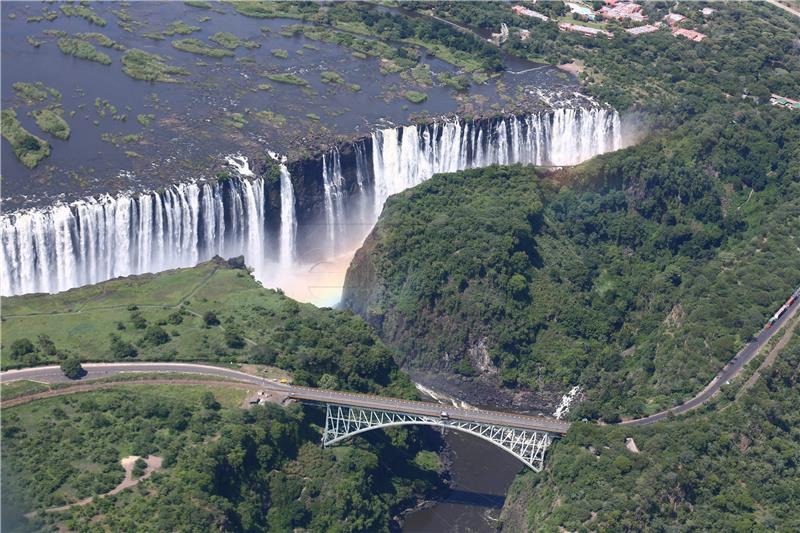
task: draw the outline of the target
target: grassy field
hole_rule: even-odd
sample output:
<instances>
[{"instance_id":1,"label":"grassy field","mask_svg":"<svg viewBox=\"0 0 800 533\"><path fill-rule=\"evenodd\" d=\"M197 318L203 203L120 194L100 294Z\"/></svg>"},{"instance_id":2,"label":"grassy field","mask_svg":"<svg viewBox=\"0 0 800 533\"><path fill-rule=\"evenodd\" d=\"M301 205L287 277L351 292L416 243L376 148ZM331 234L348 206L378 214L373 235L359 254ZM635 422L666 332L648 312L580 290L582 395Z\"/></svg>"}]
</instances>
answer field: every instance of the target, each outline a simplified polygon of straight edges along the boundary
<instances>
[{"instance_id":1,"label":"grassy field","mask_svg":"<svg viewBox=\"0 0 800 533\"><path fill-rule=\"evenodd\" d=\"M167 320L174 312L181 312L181 324L163 325L172 336L169 342L156 347L139 347L140 358L170 358L169 354L185 359L204 359L210 344L224 344L223 331L220 327L206 328L202 314L213 309L219 312L233 301L227 297L238 295L246 300L249 292L263 292L250 277L238 270L219 270L214 263L206 263L196 268L171 271L160 275L146 275L77 289L54 295L39 294L19 297L3 298L3 335L2 364L5 368L10 363L8 347L17 339L28 338L33 341L41 335L49 335L58 349L77 354L84 360L109 360L109 336L113 333L128 341L136 342L144 331L131 324L131 314L137 312L128 308L134 305L149 324ZM44 355L42 362L55 360ZM126 329L119 329L119 324L123 324Z\"/></svg>"},{"instance_id":2,"label":"grassy field","mask_svg":"<svg viewBox=\"0 0 800 533\"><path fill-rule=\"evenodd\" d=\"M201 361L276 366L291 374L298 382L313 385L324 378L326 386L413 396L413 388L405 377L398 373L390 351L361 319L350 314L298 303L278 292L264 288L245 270L218 258L195 267L113 280L52 295L41 294L2 298L3 328L0 362L4 369L59 362L71 354L85 361Z\"/></svg>"}]
</instances>

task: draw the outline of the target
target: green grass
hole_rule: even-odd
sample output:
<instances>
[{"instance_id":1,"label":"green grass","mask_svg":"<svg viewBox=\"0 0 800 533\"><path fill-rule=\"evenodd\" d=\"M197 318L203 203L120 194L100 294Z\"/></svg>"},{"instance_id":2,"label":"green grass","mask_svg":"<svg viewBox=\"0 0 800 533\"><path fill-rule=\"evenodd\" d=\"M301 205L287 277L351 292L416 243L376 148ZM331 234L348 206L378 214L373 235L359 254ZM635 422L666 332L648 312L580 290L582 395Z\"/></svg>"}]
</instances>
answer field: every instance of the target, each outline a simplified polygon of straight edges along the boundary
<instances>
[{"instance_id":1,"label":"green grass","mask_svg":"<svg viewBox=\"0 0 800 533\"><path fill-rule=\"evenodd\" d=\"M70 128L68 124L62 117L60 113L54 110L49 109L36 110L32 113L38 126L44 131L60 139L65 140L69 138L70 134Z\"/></svg>"},{"instance_id":2,"label":"green grass","mask_svg":"<svg viewBox=\"0 0 800 533\"><path fill-rule=\"evenodd\" d=\"M185 69L180 67L168 65L162 57L156 54L152 54L138 49L128 49L122 57L123 68L123 72L135 79L149 81L176 82L175 75L187 75L190 73Z\"/></svg>"},{"instance_id":3,"label":"green grass","mask_svg":"<svg viewBox=\"0 0 800 533\"><path fill-rule=\"evenodd\" d=\"M111 58L106 54L97 50L91 43L77 38L66 37L58 40L58 48L65 54L73 56L77 58L97 62L106 65L111 65Z\"/></svg>"},{"instance_id":4,"label":"green grass","mask_svg":"<svg viewBox=\"0 0 800 533\"><path fill-rule=\"evenodd\" d=\"M283 73L279 74L266 74L265 77L275 82L294 85L301 86L308 86L309 82L301 77L293 74Z\"/></svg>"},{"instance_id":5,"label":"green grass","mask_svg":"<svg viewBox=\"0 0 800 533\"><path fill-rule=\"evenodd\" d=\"M258 48L261 46L258 42L250 40L244 40L228 32L217 32L210 36L209 35L209 40L221 46L230 50L234 50L240 46L250 49Z\"/></svg>"},{"instance_id":6,"label":"green grass","mask_svg":"<svg viewBox=\"0 0 800 533\"><path fill-rule=\"evenodd\" d=\"M19 397L46 391L49 390L49 386L45 384L28 380L20 380L11 382L0 384L0 397L4 400L8 400Z\"/></svg>"},{"instance_id":7,"label":"green grass","mask_svg":"<svg viewBox=\"0 0 800 533\"><path fill-rule=\"evenodd\" d=\"M21 125L17 118L16 112L12 109L2 109L2 136L10 143L15 154L22 164L29 168L33 168L37 166L40 161L50 155L51 151L50 145L44 140L31 134Z\"/></svg>"},{"instance_id":8,"label":"green grass","mask_svg":"<svg viewBox=\"0 0 800 533\"><path fill-rule=\"evenodd\" d=\"M192 38L172 40L172 46L177 49L186 52L209 57L216 58L231 57L235 55L231 50L210 46L200 40Z\"/></svg>"},{"instance_id":9,"label":"green grass","mask_svg":"<svg viewBox=\"0 0 800 533\"><path fill-rule=\"evenodd\" d=\"M417 104L421 103L427 100L427 94L420 92L412 90L406 90L403 94L404 97L411 102Z\"/></svg>"}]
</instances>

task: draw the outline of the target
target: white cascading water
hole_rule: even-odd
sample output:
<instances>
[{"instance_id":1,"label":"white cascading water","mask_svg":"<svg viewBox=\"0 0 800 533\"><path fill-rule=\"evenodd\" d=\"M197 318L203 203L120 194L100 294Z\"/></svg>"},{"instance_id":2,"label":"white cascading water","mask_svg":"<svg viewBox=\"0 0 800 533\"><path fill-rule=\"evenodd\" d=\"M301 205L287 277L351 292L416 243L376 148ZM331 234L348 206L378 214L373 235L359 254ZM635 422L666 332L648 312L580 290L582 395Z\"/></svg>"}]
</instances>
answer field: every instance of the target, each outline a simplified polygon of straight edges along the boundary
<instances>
[{"instance_id":1,"label":"white cascading water","mask_svg":"<svg viewBox=\"0 0 800 533\"><path fill-rule=\"evenodd\" d=\"M269 286L277 265L283 270L298 267L296 200L288 170L281 164L281 209L279 242L269 242L266 212L268 208L265 181L255 175L242 155L226 158L239 175L217 183L186 183L167 187L164 191L101 197L5 214L0 219L0 292L4 295L60 291L121 276L191 266L217 255L227 257L243 255L257 278ZM361 140L354 145L356 187L347 195L339 150L323 155L321 186L324 197L325 238L329 257L357 246L373 226L387 197L423 182L436 173L500 164L571 165L623 146L619 114L607 108L577 108L479 122L449 121L379 130L371 134L371 147Z\"/></svg>"},{"instance_id":2,"label":"white cascading water","mask_svg":"<svg viewBox=\"0 0 800 533\"><path fill-rule=\"evenodd\" d=\"M297 223L295 213L295 201L292 182L291 181L289 172L285 164L280 164L281 215L280 242L280 263L282 268L291 268L294 260L294 252Z\"/></svg>"}]
</instances>

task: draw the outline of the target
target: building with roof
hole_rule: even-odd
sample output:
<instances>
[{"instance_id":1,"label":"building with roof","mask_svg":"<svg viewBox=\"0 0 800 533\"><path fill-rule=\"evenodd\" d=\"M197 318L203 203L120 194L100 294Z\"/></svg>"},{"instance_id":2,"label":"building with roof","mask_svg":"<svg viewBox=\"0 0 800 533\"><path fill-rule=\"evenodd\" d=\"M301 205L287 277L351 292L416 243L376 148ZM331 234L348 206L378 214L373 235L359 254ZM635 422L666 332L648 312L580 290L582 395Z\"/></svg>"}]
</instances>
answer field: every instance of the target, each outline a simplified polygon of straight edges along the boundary
<instances>
[{"instance_id":1,"label":"building with roof","mask_svg":"<svg viewBox=\"0 0 800 533\"><path fill-rule=\"evenodd\" d=\"M708 7L706 7L702 9L701 12L704 16L709 16L713 14L716 10L712 8Z\"/></svg>"},{"instance_id":2,"label":"building with roof","mask_svg":"<svg viewBox=\"0 0 800 533\"><path fill-rule=\"evenodd\" d=\"M663 19L666 23L672 26L686 19L686 17L682 15L675 13L668 13Z\"/></svg>"},{"instance_id":3,"label":"building with roof","mask_svg":"<svg viewBox=\"0 0 800 533\"><path fill-rule=\"evenodd\" d=\"M613 33L600 29L574 24L562 22L558 26L561 31L575 32L590 36L606 36L608 39L613 38Z\"/></svg>"},{"instance_id":4,"label":"building with roof","mask_svg":"<svg viewBox=\"0 0 800 533\"><path fill-rule=\"evenodd\" d=\"M791 109L800 110L800 101L781 96L776 94L772 94L771 97L770 102L772 105L789 108Z\"/></svg>"},{"instance_id":5,"label":"building with roof","mask_svg":"<svg viewBox=\"0 0 800 533\"><path fill-rule=\"evenodd\" d=\"M531 32L529 30L525 29L519 29L516 34L521 41L525 41L529 40L531 36Z\"/></svg>"},{"instance_id":6,"label":"building with roof","mask_svg":"<svg viewBox=\"0 0 800 533\"><path fill-rule=\"evenodd\" d=\"M641 6L635 3L629 3L618 3L612 6L603 6L599 11L605 18L619 20L623 20L628 19L637 22L644 22L648 17L641 12L642 8Z\"/></svg>"},{"instance_id":7,"label":"building with roof","mask_svg":"<svg viewBox=\"0 0 800 533\"><path fill-rule=\"evenodd\" d=\"M682 36L687 38L693 41L698 42L702 41L707 35L701 33L694 30L687 29L681 28L673 28L672 33L675 36Z\"/></svg>"},{"instance_id":8,"label":"building with roof","mask_svg":"<svg viewBox=\"0 0 800 533\"><path fill-rule=\"evenodd\" d=\"M660 22L655 24L650 24L626 29L625 31L631 34L636 35L644 34L654 32L658 30L660 26Z\"/></svg>"},{"instance_id":9,"label":"building with roof","mask_svg":"<svg viewBox=\"0 0 800 533\"><path fill-rule=\"evenodd\" d=\"M548 17L538 12L532 10L520 5L516 5L512 7L512 11L519 16L523 16L540 19L538 20L548 21L549 19Z\"/></svg>"}]
</instances>

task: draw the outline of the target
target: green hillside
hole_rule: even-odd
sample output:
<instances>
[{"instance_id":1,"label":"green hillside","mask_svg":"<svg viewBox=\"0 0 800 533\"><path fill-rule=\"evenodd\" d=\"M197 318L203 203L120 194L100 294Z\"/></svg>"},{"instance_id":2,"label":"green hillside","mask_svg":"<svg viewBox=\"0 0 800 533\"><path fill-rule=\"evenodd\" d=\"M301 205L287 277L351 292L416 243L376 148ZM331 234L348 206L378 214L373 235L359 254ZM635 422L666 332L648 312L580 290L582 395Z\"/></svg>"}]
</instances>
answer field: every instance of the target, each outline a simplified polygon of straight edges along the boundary
<instances>
[{"instance_id":1,"label":"green hillside","mask_svg":"<svg viewBox=\"0 0 800 533\"><path fill-rule=\"evenodd\" d=\"M369 318L385 341L399 348L403 365L453 371L504 387L535 391L555 387L563 391L574 385L583 385L588 397L575 416L616 420L622 415L642 415L679 402L700 390L765 321L800 281L798 243L800 225L797 118L778 109L753 108L698 119L671 134L653 137L633 148L604 156L577 168L552 174L522 167L498 167L439 176L389 200L377 226L349 269L343 304Z\"/></svg>"},{"instance_id":2,"label":"green hillside","mask_svg":"<svg viewBox=\"0 0 800 533\"><path fill-rule=\"evenodd\" d=\"M322 378L329 387L365 391L380 391L402 396L413 396L415 392L408 378L397 370L390 351L364 322L351 314L297 303L278 292L263 288L243 267L240 260L225 261L217 259L195 267L113 280L52 295L40 294L3 298L2 360L4 368L57 362L72 354L84 361L122 361L126 360L197 361L274 365L291 372L296 382L316 385Z\"/></svg>"}]
</instances>

